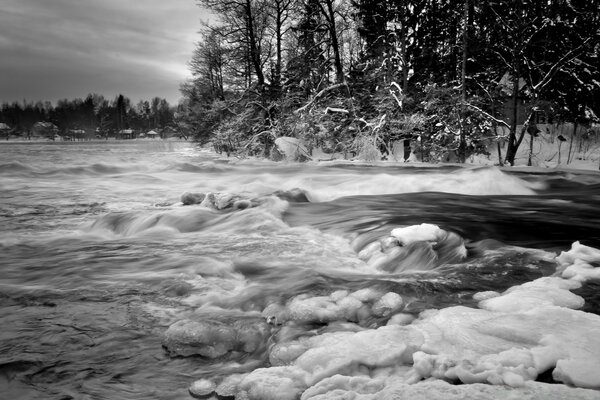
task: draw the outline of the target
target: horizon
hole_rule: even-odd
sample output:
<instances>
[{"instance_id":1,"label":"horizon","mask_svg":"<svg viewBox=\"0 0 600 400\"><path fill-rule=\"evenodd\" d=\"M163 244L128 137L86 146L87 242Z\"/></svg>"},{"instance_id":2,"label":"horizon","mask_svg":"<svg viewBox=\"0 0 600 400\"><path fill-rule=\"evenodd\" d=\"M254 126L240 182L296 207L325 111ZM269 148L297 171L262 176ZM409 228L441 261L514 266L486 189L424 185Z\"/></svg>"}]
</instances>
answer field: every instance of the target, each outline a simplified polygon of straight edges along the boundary
<instances>
[{"instance_id":1,"label":"horizon","mask_svg":"<svg viewBox=\"0 0 600 400\"><path fill-rule=\"evenodd\" d=\"M56 0L51 3L38 0L7 0L0 17L0 103L31 103L50 101L54 106L60 100L84 99L89 94L99 94L110 100L122 94L135 103L155 97L165 98L171 105L176 105L181 97L179 85L192 76L188 67L202 21L208 19L208 13L191 0L174 0L167 3L157 0L147 0L143 6L138 3L109 0L98 2L91 0Z\"/></svg>"}]
</instances>

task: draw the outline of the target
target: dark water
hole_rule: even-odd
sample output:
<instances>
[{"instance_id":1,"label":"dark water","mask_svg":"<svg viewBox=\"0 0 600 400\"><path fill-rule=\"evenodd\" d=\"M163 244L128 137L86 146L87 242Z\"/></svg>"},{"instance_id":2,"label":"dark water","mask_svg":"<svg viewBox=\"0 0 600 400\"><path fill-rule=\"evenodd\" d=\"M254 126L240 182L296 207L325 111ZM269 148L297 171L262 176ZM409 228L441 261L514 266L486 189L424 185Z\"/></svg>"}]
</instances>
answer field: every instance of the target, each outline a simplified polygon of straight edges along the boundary
<instances>
[{"instance_id":1,"label":"dark water","mask_svg":"<svg viewBox=\"0 0 600 400\"><path fill-rule=\"evenodd\" d=\"M213 380L270 366L268 344L283 339L272 333L261 334L251 351L236 350L215 358L202 356L180 357L163 348L165 331L180 320L210 321L227 326L242 320L261 328L266 307L287 304L298 296L328 296L337 291L355 292L364 289L402 296L402 312L415 316L426 309L478 305L472 295L485 291L500 291L556 272L555 254L568 250L574 241L600 249L600 173L579 171L518 171L452 166L358 166L354 164L295 165L243 160L222 160L185 143L162 142L74 144L9 144L0 146L0 394L6 399L186 399L191 382L204 378ZM357 257L369 244L387 238L394 228L424 224L435 224L451 236L432 246L417 243L404 246L405 254L380 268ZM229 193L252 202L252 208L219 210L199 205L183 206L179 200L182 193ZM328 319L308 319L296 327L294 338L347 329ZM590 281L574 292L586 299L585 313L599 314L597 281ZM345 320L367 330L385 325L392 316L368 314ZM464 244L466 257L457 256Z\"/></svg>"}]
</instances>

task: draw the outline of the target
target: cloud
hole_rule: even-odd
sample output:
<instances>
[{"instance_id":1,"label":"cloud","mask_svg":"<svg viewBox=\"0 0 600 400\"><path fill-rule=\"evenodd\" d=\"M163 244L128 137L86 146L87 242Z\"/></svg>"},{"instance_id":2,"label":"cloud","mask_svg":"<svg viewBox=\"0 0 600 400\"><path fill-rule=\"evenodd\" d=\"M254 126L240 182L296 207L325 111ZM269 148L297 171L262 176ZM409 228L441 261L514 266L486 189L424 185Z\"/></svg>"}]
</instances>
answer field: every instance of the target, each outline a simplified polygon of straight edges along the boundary
<instances>
[{"instance_id":1,"label":"cloud","mask_svg":"<svg viewBox=\"0 0 600 400\"><path fill-rule=\"evenodd\" d=\"M10 101L23 99L38 100L81 97L92 91L111 97L121 92L133 100L161 96L174 103L179 96L178 85L189 76L186 64L191 56L200 26L201 19L206 19L208 15L195 5L193 0L67 0L3 0L3 11L0 15L0 101Z\"/></svg>"}]
</instances>

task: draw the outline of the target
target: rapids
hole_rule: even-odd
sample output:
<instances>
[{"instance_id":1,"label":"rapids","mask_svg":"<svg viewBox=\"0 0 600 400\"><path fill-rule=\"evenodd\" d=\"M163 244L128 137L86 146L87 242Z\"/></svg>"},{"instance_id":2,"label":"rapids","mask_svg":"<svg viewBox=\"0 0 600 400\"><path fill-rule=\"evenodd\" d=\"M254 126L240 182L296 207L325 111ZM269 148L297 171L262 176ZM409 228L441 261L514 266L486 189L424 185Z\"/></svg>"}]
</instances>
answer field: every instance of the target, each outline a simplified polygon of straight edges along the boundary
<instances>
[{"instance_id":1,"label":"rapids","mask_svg":"<svg viewBox=\"0 0 600 400\"><path fill-rule=\"evenodd\" d=\"M449 393L486 399L511 394L533 398L600 398L600 382L580 372L600 359L600 346L584 332L600 328L599 278L600 256L600 174L596 172L439 165L330 163L298 164L251 160L225 159L187 143L159 141L0 144L0 391L6 399L189 399L193 387L253 399L330 399L353 395L363 398L451 398ZM553 340L569 341L581 335L561 352L547 350ZM185 193L200 194L198 204L183 205L180 197ZM244 207L227 207L242 200ZM509 306L523 301L524 309Z\"/></svg>"}]
</instances>

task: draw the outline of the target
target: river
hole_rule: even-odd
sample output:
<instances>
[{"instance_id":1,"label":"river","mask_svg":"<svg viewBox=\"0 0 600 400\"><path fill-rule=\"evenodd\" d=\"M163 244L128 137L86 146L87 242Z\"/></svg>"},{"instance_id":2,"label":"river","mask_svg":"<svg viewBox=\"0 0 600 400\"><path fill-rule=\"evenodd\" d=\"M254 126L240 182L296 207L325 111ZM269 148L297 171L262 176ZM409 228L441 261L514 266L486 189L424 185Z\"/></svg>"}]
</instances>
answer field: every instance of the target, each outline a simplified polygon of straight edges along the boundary
<instances>
[{"instance_id":1,"label":"river","mask_svg":"<svg viewBox=\"0 0 600 400\"><path fill-rule=\"evenodd\" d=\"M240 399L327 399L578 398L600 399L600 250L600 172L522 169L447 165L326 163L298 164L224 158L184 142L150 141L96 143L9 143L0 145L0 398L14 399L189 399L191 394ZM182 195L195 199L184 206Z\"/></svg>"}]
</instances>

